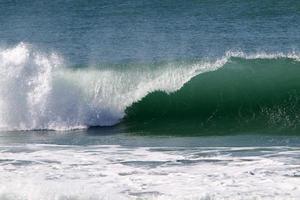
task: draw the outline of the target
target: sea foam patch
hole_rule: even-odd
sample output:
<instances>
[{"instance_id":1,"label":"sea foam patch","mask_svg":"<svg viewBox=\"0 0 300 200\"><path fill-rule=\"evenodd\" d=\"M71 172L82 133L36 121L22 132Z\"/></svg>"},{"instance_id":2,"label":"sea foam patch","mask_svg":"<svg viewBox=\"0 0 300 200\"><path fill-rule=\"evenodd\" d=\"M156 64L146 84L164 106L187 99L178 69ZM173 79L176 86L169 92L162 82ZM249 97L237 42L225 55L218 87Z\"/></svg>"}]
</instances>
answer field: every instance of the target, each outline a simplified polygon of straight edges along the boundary
<instances>
[{"instance_id":1,"label":"sea foam patch","mask_svg":"<svg viewBox=\"0 0 300 200\"><path fill-rule=\"evenodd\" d=\"M300 152L299 148L277 147L245 147L235 148L227 147L205 148L182 148L170 147L148 148L129 148L120 146L108 145L93 146L43 145L37 145L1 146L0 161L0 197L6 199L135 199L275 199L295 199L300 195L299 160L297 156Z\"/></svg>"}]
</instances>

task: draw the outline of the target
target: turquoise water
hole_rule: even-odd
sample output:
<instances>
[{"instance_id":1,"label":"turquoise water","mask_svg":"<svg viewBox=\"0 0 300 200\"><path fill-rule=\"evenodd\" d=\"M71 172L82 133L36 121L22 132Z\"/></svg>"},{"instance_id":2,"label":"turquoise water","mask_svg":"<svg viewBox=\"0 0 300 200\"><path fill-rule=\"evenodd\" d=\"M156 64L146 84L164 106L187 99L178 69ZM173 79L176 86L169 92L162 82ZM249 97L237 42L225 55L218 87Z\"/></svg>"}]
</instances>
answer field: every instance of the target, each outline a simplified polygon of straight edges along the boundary
<instances>
[{"instance_id":1,"label":"turquoise water","mask_svg":"<svg viewBox=\"0 0 300 200\"><path fill-rule=\"evenodd\" d=\"M299 145L300 51L299 47L300 5L298 1L188 1L99 1L63 0L41 1L28 0L20 1L2 0L0 6L0 199L275 199L296 199L300 196L299 179Z\"/></svg>"}]
</instances>

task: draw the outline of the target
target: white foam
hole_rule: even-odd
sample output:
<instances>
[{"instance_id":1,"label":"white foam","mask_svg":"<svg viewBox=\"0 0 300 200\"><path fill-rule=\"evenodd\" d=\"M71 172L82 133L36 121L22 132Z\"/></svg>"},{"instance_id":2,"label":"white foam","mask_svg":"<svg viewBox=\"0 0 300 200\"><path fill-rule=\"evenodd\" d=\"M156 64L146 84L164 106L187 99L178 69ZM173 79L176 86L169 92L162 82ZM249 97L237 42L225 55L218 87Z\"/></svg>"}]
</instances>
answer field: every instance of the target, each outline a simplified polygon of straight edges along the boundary
<instances>
[{"instance_id":1,"label":"white foam","mask_svg":"<svg viewBox=\"0 0 300 200\"><path fill-rule=\"evenodd\" d=\"M292 59L298 61L300 61L300 53L294 51L286 53L280 52L268 53L263 51L254 53L247 53L240 51L227 51L225 54L227 58L232 57L238 57L246 59L276 59L285 58Z\"/></svg>"},{"instance_id":2,"label":"white foam","mask_svg":"<svg viewBox=\"0 0 300 200\"><path fill-rule=\"evenodd\" d=\"M218 148L130 148L119 146L91 146L29 145L21 146L2 146L0 167L0 199L7 199L109 199L247 199L296 199L300 196L299 165L299 148L274 147L261 149L257 147L233 148L228 147ZM253 156L253 153L262 155Z\"/></svg>"}]
</instances>

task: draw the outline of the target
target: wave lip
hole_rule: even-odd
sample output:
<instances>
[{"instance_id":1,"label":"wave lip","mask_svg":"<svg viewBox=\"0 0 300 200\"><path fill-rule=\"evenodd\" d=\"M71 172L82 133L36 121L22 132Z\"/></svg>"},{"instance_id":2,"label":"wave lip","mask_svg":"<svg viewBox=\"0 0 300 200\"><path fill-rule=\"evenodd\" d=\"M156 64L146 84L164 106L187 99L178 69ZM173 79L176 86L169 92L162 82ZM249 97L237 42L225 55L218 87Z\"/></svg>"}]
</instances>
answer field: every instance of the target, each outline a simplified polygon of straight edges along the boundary
<instances>
[{"instance_id":1,"label":"wave lip","mask_svg":"<svg viewBox=\"0 0 300 200\"><path fill-rule=\"evenodd\" d=\"M265 52L253 53L248 54L244 52L240 51L228 51L225 53L225 57L229 58L229 59L233 57L241 58L250 60L259 59L271 59L269 60L276 59L284 59L284 58L293 60L300 61L300 53L293 51L286 53L281 52L269 53Z\"/></svg>"}]
</instances>

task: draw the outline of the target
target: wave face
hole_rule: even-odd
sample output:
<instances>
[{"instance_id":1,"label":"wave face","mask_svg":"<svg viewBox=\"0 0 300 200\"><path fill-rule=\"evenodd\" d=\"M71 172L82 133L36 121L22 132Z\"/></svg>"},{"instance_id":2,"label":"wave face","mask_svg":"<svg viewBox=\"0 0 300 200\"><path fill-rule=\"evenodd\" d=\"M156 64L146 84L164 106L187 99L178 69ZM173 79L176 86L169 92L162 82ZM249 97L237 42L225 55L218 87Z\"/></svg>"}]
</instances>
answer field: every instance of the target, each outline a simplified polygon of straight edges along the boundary
<instances>
[{"instance_id":1,"label":"wave face","mask_svg":"<svg viewBox=\"0 0 300 200\"><path fill-rule=\"evenodd\" d=\"M78 68L66 67L63 59L57 53L44 53L39 51L29 44L22 43L12 48L4 49L0 51L0 76L3 77L0 81L0 126L2 130L35 130L40 129L61 130L83 128L91 126L108 126L116 124L123 118L125 109L133 103L139 100L150 92L161 90L169 93L177 90L185 83L197 74L217 69L223 65L226 60L219 60L215 62L168 63L159 63L152 66L142 65L114 66L106 67L101 66Z\"/></svg>"},{"instance_id":2,"label":"wave face","mask_svg":"<svg viewBox=\"0 0 300 200\"><path fill-rule=\"evenodd\" d=\"M62 57L56 53L46 53L38 50L31 44L21 43L14 47L0 50L0 83L0 130L63 130L85 128L92 126L110 126L123 122L131 127L145 129L144 125L154 128L168 127L174 129L178 129L178 124L184 124L184 131L189 127L196 131L216 127L222 130L255 125L262 128L266 125L282 128L294 129L298 127L300 81L300 63L297 54L259 54L249 55L229 52L223 57L212 61L208 59L200 61L163 62L147 64L131 63L120 65L109 65L77 67L68 67Z\"/></svg>"},{"instance_id":3,"label":"wave face","mask_svg":"<svg viewBox=\"0 0 300 200\"><path fill-rule=\"evenodd\" d=\"M157 91L150 94L145 97L140 101L135 103L127 109L127 113L126 120L133 125L133 129L148 130L162 130L170 132L174 131L185 132L215 132L226 133L243 131L255 131L259 130L268 131L288 131L299 130L300 120L300 62L295 54L287 55L278 54L276 55L264 54L248 56L241 54L231 54L228 59L228 62L219 69L215 71L200 74L196 76L188 82L179 90L173 93L169 94Z\"/></svg>"}]
</instances>

